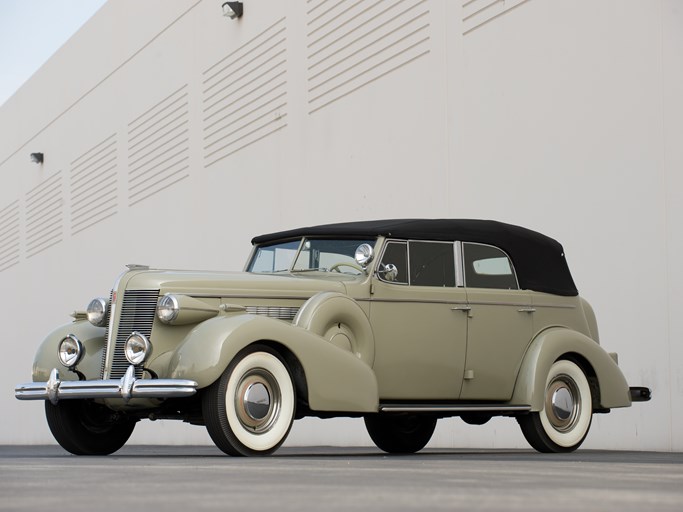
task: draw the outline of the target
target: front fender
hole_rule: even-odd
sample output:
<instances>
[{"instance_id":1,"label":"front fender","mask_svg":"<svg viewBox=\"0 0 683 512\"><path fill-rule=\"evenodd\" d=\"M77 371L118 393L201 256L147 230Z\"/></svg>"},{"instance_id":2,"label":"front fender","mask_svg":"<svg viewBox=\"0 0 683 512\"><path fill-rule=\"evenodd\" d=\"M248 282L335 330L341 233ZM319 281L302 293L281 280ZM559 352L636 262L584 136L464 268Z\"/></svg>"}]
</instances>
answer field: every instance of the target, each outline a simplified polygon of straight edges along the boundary
<instances>
[{"instance_id":1,"label":"front fender","mask_svg":"<svg viewBox=\"0 0 683 512\"><path fill-rule=\"evenodd\" d=\"M59 327L50 333L43 341L39 347L35 356L32 371L33 382L44 382L48 380L50 372L54 367L60 370L60 379L65 380L78 380L77 374L67 370L61 363L58 357L58 347L61 340L69 334L74 334L82 343L86 352L76 368L89 379L100 379L102 363L102 355L105 345L104 328L94 326L86 320L79 320Z\"/></svg>"},{"instance_id":2,"label":"front fender","mask_svg":"<svg viewBox=\"0 0 683 512\"><path fill-rule=\"evenodd\" d=\"M530 404L533 412L543 410L546 380L549 370L554 362L566 355L577 354L587 361L595 372L600 392L600 404L594 404L594 408L610 408L627 407L631 405L629 387L619 367L604 349L593 340L582 334L566 328L552 328L540 333L530 345L522 363L511 402L517 404Z\"/></svg>"},{"instance_id":3,"label":"front fender","mask_svg":"<svg viewBox=\"0 0 683 512\"><path fill-rule=\"evenodd\" d=\"M270 341L278 343L290 350L301 364L305 374L308 391L308 402L311 409L317 411L376 412L378 407L378 388L374 373L369 366L349 352L334 345L314 333L288 323L263 316L238 313L211 318L195 327L182 342L171 358L168 375L172 378L195 380L202 389L217 380L237 353L250 344L261 341Z\"/></svg>"}]
</instances>

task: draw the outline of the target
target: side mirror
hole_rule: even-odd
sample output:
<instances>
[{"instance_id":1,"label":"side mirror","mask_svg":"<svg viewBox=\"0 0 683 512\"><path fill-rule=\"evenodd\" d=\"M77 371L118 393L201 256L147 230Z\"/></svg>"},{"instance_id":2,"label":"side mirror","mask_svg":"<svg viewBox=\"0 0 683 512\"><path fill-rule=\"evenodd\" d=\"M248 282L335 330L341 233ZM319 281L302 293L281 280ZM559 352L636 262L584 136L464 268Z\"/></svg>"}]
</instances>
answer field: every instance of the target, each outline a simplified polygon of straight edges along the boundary
<instances>
[{"instance_id":1,"label":"side mirror","mask_svg":"<svg viewBox=\"0 0 683 512\"><path fill-rule=\"evenodd\" d=\"M393 264L387 264L382 266L377 272L383 279L387 281L392 282L396 281L398 275L398 271L397 267Z\"/></svg>"}]
</instances>

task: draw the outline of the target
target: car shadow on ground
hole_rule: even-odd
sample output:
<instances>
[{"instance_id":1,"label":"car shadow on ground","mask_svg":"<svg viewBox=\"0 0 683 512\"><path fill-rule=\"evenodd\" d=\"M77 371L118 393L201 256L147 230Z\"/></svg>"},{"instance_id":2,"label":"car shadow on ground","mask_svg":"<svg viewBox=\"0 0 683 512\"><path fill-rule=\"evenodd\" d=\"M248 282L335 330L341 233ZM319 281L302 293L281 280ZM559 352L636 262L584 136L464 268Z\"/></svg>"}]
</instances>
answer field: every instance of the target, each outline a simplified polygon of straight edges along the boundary
<instances>
[{"instance_id":1,"label":"car shadow on ground","mask_svg":"<svg viewBox=\"0 0 683 512\"><path fill-rule=\"evenodd\" d=\"M541 461L636 464L683 464L683 453L597 450L580 450L570 453L552 454L540 453L530 449L457 449L427 448L415 454L388 454L371 447L339 447L327 446L305 447L287 447L281 448L269 457L242 458L227 456L213 446L130 445L107 457L113 459L138 459L142 458L159 459L224 459L232 461L263 461L268 459L351 460L384 460L429 461L468 460L473 461L530 462ZM57 445L33 445L27 446L8 445L0 447L0 458L28 459L43 458L67 458L89 460L102 457L78 457L70 454Z\"/></svg>"}]
</instances>

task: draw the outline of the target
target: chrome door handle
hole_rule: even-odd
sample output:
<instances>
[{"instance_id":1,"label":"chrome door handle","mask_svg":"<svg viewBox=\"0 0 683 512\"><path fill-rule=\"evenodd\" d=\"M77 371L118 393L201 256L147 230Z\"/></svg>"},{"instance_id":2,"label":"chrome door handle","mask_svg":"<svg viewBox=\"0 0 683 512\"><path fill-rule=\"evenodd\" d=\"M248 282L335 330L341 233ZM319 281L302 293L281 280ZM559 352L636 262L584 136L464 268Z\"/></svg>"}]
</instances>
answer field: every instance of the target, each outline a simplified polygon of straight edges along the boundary
<instances>
[{"instance_id":1,"label":"chrome door handle","mask_svg":"<svg viewBox=\"0 0 683 512\"><path fill-rule=\"evenodd\" d=\"M536 309L532 307L527 307L519 309L518 308L518 312L521 312L532 313L536 311Z\"/></svg>"},{"instance_id":2,"label":"chrome door handle","mask_svg":"<svg viewBox=\"0 0 683 512\"><path fill-rule=\"evenodd\" d=\"M456 311L462 311L467 312L471 311L472 308L469 306L455 306L457 307L452 307L451 310Z\"/></svg>"}]
</instances>

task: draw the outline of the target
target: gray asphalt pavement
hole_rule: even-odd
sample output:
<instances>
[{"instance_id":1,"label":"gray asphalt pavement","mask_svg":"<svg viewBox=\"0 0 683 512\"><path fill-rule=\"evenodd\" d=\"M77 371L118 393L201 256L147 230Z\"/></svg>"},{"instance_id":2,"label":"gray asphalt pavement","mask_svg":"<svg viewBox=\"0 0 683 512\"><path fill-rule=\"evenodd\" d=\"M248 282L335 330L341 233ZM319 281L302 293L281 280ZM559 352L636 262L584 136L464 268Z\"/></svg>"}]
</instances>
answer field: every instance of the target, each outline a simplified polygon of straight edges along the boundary
<instances>
[{"instance_id":1,"label":"gray asphalt pavement","mask_svg":"<svg viewBox=\"0 0 683 512\"><path fill-rule=\"evenodd\" d=\"M627 452L582 450L572 454L548 455L525 450L447 450L429 449L412 456L388 456L373 448L341 448L335 447L285 448L268 458L230 458L210 446L128 446L110 457L78 457L69 455L57 446L1 446L0 451L0 511L68 510L74 512L146 510L153 511L253 510L257 511L352 510L384 511L421 510L628 511L683 511L683 453Z\"/></svg>"}]
</instances>

